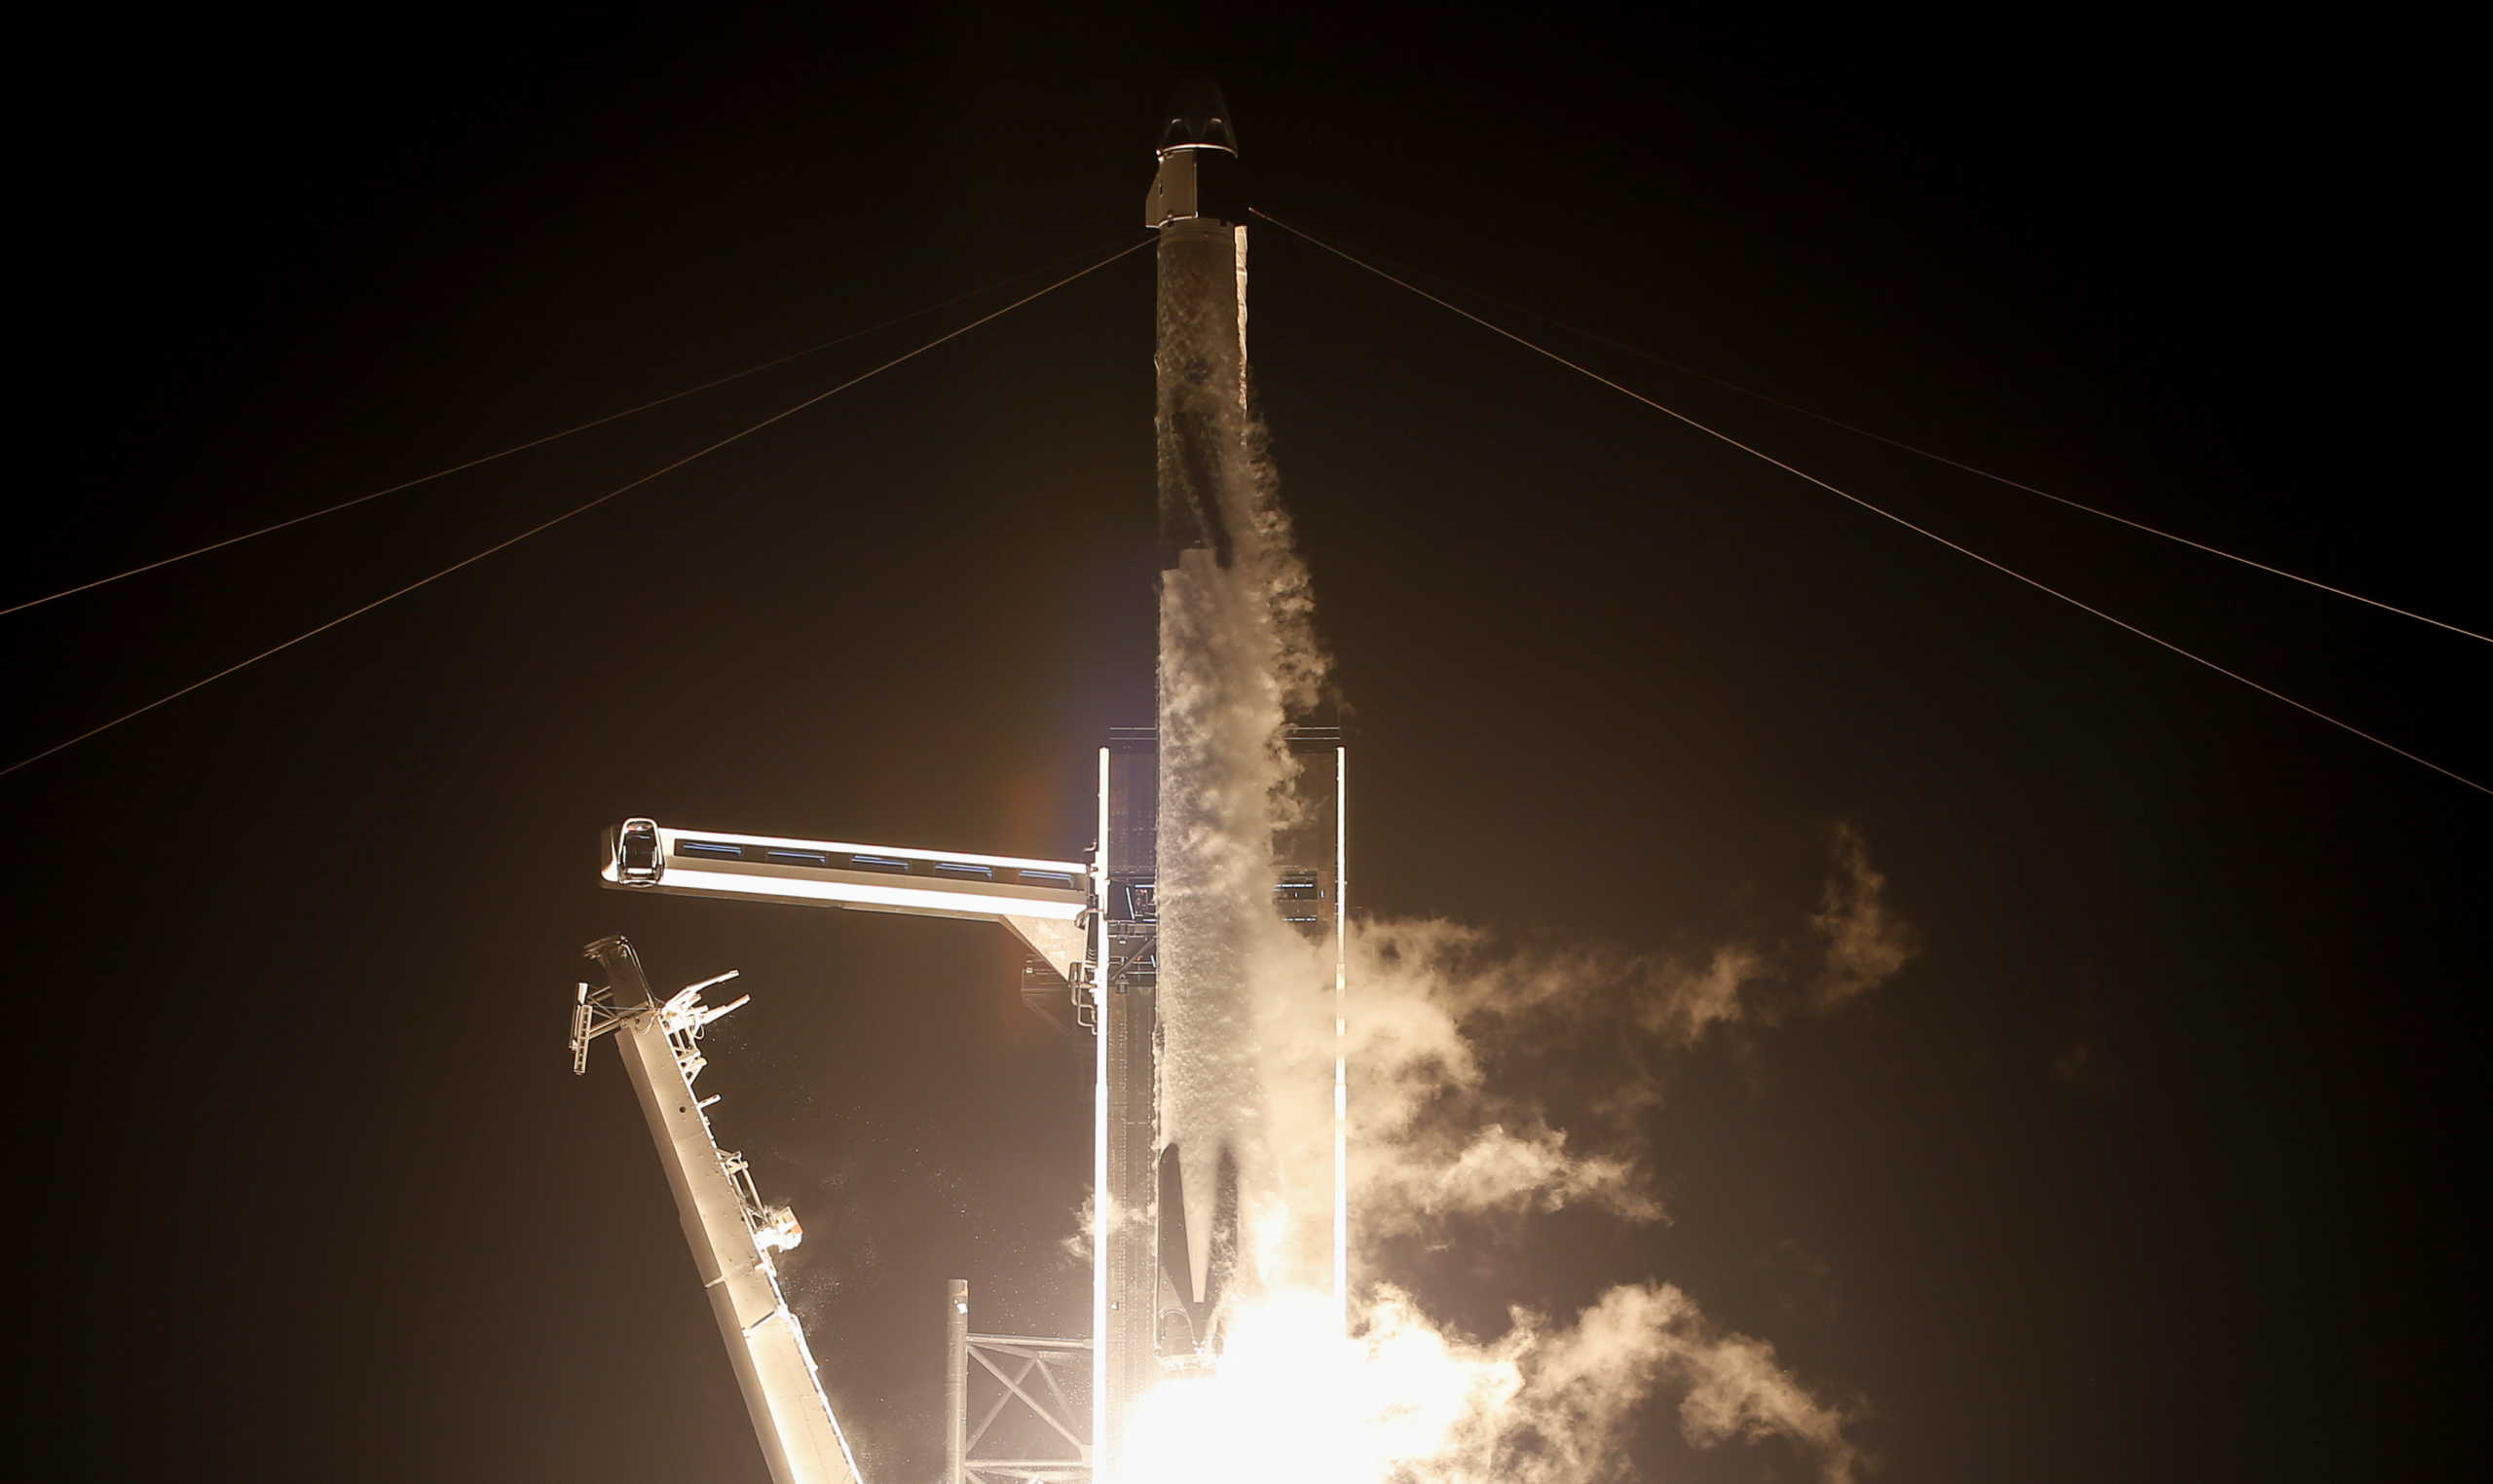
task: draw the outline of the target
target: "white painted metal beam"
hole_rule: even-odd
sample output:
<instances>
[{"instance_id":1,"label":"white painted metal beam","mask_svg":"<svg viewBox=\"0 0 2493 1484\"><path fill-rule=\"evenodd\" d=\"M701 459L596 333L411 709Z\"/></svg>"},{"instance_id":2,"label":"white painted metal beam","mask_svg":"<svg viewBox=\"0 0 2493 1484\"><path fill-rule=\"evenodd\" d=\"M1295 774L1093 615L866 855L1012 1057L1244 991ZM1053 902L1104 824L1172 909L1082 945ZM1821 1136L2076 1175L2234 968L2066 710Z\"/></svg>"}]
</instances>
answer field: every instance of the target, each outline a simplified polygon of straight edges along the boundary
<instances>
[{"instance_id":1,"label":"white painted metal beam","mask_svg":"<svg viewBox=\"0 0 2493 1484\"><path fill-rule=\"evenodd\" d=\"M732 900L756 901L1002 923L1072 983L1087 955L1085 917L1093 903L1092 871L1087 863L685 829L637 818L608 831L600 879L612 888Z\"/></svg>"},{"instance_id":2,"label":"white painted metal beam","mask_svg":"<svg viewBox=\"0 0 2493 1484\"><path fill-rule=\"evenodd\" d=\"M653 1003L631 949L617 939L591 946L610 975L610 1028L651 1132L678 1207L680 1220L774 1484L861 1484L861 1474L820 1384L811 1352L777 1281L772 1248L793 1245L801 1234L785 1208L763 1209L752 1196L741 1159L720 1150L693 1084L702 1062L694 1038L701 1025L735 1007L704 1007L697 984L662 1004Z\"/></svg>"}]
</instances>

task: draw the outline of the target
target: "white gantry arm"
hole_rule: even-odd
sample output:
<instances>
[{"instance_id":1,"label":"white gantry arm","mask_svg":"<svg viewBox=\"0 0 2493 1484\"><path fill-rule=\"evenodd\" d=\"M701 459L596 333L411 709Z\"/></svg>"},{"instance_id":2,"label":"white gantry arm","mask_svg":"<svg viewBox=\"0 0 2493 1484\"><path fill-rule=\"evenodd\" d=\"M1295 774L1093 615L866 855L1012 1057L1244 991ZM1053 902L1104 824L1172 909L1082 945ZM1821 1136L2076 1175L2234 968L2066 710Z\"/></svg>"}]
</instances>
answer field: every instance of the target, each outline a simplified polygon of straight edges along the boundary
<instances>
[{"instance_id":1,"label":"white gantry arm","mask_svg":"<svg viewBox=\"0 0 2493 1484\"><path fill-rule=\"evenodd\" d=\"M650 819L632 819L607 832L600 879L613 888L998 922L1010 928L1070 982L1077 982L1089 946L1084 920L1093 903L1092 869L1084 863L711 832L662 826Z\"/></svg>"}]
</instances>

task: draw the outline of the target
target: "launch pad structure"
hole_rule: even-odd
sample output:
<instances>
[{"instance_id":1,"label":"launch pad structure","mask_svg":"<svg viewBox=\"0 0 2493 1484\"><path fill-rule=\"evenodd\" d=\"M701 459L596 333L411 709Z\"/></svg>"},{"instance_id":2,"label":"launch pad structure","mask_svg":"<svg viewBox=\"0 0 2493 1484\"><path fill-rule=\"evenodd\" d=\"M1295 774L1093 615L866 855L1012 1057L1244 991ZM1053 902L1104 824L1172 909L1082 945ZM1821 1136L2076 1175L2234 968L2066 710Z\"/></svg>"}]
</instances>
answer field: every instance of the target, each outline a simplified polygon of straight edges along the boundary
<instances>
[{"instance_id":1,"label":"launch pad structure","mask_svg":"<svg viewBox=\"0 0 2493 1484\"><path fill-rule=\"evenodd\" d=\"M1160 727L1116 728L1098 754L1097 835L1088 860L1051 860L704 831L635 817L607 832L601 879L609 888L999 923L1029 949L1023 991L1038 987L1094 1037L1092 1334L1088 1340L971 1334L966 1281L947 1295L947 1484L1112 1484L1135 1405L1166 1376L1207 1368L1218 1353L1221 1307L1240 1251L1235 1152L1196 1150L1182 1163L1164 1118L1165 998L1207 989L1171 979L1162 962L1163 806L1172 772ZM664 1162L690 1244L775 1484L859 1484L859 1475L800 1327L777 1286L773 1257L800 1236L792 1213L763 1205L739 1157L718 1150L691 1081L700 1072L699 1027L733 1007L703 1009L698 984L660 1004L650 992L630 945L610 938L589 946L608 983L578 988L571 1042L576 1072L598 1036L615 1039ZM1145 223L1160 232L1156 349L1162 584L1230 565L1234 550L1222 491L1246 471L1246 233L1234 130L1215 90L1181 96L1159 139ZM1348 1330L1346 1086L1341 1045L1346 976L1346 748L1338 728L1291 724L1284 735L1298 768L1296 824L1274 839L1273 910L1304 935L1334 946L1332 1297ZM1016 1401L1045 1425L1063 1456L1001 1458L976 1452L990 1424ZM976 1425L966 1416L973 1362L1001 1389ZM1072 1404L1062 1372L1080 1362L1089 1369L1088 1419ZM1186 1165L1217 1169L1213 1190L1186 1189ZM1163 708L1171 662L1163 625Z\"/></svg>"},{"instance_id":2,"label":"launch pad structure","mask_svg":"<svg viewBox=\"0 0 2493 1484\"><path fill-rule=\"evenodd\" d=\"M791 1210L763 1205L742 1157L718 1147L706 1112L717 1099L700 1097L693 1086L706 1062L698 1044L704 1027L746 1003L705 1006L702 992L734 976L733 972L688 987L661 1003L651 993L635 952L622 938L607 938L584 949L605 970L605 985L579 984L575 1004L571 1041L575 1073L582 1070L590 1043L608 1035L614 1041L661 1159L684 1228L772 1479L819 1484L860 1484L862 1475L819 1382L815 1361L778 1282L773 1253L795 1246L802 1232Z\"/></svg>"}]
</instances>

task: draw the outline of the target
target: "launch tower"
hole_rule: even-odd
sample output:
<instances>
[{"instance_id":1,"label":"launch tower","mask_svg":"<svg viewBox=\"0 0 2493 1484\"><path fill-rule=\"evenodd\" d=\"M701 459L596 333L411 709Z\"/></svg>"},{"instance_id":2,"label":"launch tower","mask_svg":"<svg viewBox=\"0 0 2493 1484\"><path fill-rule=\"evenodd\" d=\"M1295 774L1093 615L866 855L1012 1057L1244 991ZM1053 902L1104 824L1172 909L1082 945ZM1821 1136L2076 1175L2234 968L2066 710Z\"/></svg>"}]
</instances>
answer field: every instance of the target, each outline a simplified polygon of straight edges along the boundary
<instances>
[{"instance_id":1,"label":"launch tower","mask_svg":"<svg viewBox=\"0 0 2493 1484\"><path fill-rule=\"evenodd\" d=\"M1241 923L1268 912L1335 948L1331 987L1337 1044L1344 983L1344 752L1339 729L1291 724L1285 741L1298 769L1296 822L1271 841L1272 878L1209 888L1176 841L1200 837L1208 804L1190 754L1202 740L1169 704L1172 677L1189 675L1196 658L1172 637L1171 598L1229 571L1249 532L1233 530L1254 458L1245 340L1246 234L1235 133L1217 91L1202 84L1180 96L1161 131L1144 218L1159 233L1156 333L1162 725L1115 730L1098 755L1097 840L1088 863L687 829L638 817L607 831L601 878L611 888L999 923L1031 950L1023 985L1068 994L1076 1021L1095 1032L1092 1390L1087 1469L1095 1484L1115 1480L1133 1407L1165 1377L1208 1364L1218 1352L1222 1307L1240 1257L1242 1133L1215 1129L1177 1142L1163 1112L1172 1094L1168 1011L1244 998L1234 941ZM649 998L628 962L611 1008L582 988L575 1063L590 1033L628 1028L626 1054L659 1048L666 1020L631 1009ZM783 1459L779 1394L747 1375L748 1315L720 1310L775 1479L812 1479ZM1347 1310L1343 1064L1334 1059L1332 1288ZM712 1252L742 1241L722 1216L706 1233L688 1205L687 1232L708 1281ZM763 1313L780 1320L810 1383L810 1356L773 1288ZM800 1422L819 1432L831 1410L817 1390ZM962 1472L963 1437L957 1415L949 1427L954 1472ZM955 1291L952 1327L965 1335L966 1301ZM1080 1349L1084 1342L1019 1339L1016 1345ZM668 1165L710 1174L699 1154ZM961 1365L955 1364L950 1405L961 1407ZM630 954L615 939L603 956L620 962ZM1031 1477L1071 1477L1053 1462Z\"/></svg>"}]
</instances>

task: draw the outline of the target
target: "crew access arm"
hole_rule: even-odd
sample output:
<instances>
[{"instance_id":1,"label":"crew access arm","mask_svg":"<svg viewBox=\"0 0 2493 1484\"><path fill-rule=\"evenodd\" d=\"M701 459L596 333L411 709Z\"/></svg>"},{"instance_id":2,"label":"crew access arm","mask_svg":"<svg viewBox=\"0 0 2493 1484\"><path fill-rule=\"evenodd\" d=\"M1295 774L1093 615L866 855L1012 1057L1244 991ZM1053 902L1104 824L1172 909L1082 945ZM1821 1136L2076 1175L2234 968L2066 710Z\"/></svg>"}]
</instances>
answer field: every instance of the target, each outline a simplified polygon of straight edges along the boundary
<instances>
[{"instance_id":1,"label":"crew access arm","mask_svg":"<svg viewBox=\"0 0 2493 1484\"><path fill-rule=\"evenodd\" d=\"M1088 983L1093 897L1092 868L1086 863L689 830L637 817L606 832L600 877L609 888L1000 923L1077 989Z\"/></svg>"}]
</instances>

